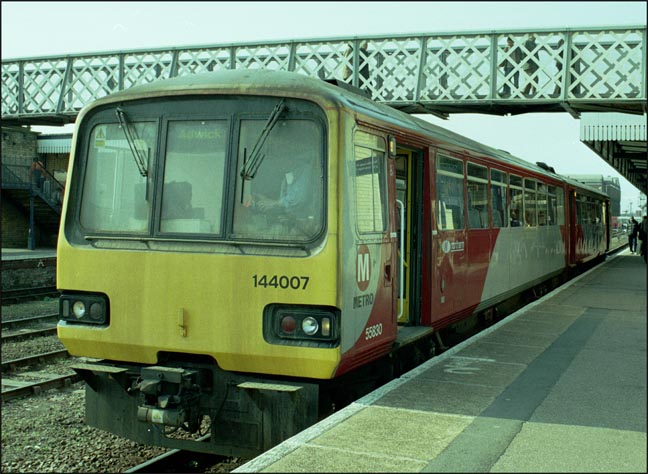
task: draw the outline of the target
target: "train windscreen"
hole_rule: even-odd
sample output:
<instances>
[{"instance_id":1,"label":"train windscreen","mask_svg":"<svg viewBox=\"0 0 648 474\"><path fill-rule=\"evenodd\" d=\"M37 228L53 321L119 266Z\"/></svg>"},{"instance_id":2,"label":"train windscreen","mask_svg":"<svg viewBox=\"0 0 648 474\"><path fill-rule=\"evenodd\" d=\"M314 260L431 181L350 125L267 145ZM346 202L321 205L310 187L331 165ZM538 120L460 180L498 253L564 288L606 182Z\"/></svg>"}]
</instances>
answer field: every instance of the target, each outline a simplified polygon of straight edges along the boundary
<instances>
[{"instance_id":1,"label":"train windscreen","mask_svg":"<svg viewBox=\"0 0 648 474\"><path fill-rule=\"evenodd\" d=\"M66 229L71 240L81 243L100 238L155 239L248 242L259 244L276 242L300 244L314 241L323 233L325 198L325 121L323 112L312 103L298 100L279 100L275 98L227 97L228 98L143 101L102 108L91 114L79 126L79 146L76 154Z\"/></svg>"}]
</instances>

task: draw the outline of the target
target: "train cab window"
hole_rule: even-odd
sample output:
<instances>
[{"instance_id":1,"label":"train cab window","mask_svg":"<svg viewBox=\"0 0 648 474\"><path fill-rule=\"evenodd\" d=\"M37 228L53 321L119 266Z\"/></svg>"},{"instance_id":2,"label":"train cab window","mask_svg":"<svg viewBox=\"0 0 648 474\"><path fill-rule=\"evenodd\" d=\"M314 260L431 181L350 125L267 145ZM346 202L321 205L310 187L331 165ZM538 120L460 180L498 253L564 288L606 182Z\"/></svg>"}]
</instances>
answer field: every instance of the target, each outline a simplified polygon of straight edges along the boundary
<instances>
[{"instance_id":1,"label":"train cab window","mask_svg":"<svg viewBox=\"0 0 648 474\"><path fill-rule=\"evenodd\" d=\"M493 228L508 227L507 212L506 185L506 174L501 171L490 169L491 181L491 198L492 216Z\"/></svg>"},{"instance_id":2,"label":"train cab window","mask_svg":"<svg viewBox=\"0 0 648 474\"><path fill-rule=\"evenodd\" d=\"M437 203L437 223L439 230L464 229L464 184L463 161L443 156L437 157L437 177L436 181Z\"/></svg>"},{"instance_id":3,"label":"train cab window","mask_svg":"<svg viewBox=\"0 0 648 474\"><path fill-rule=\"evenodd\" d=\"M223 198L225 162L228 136L228 121L220 121L172 121L168 123L167 141L162 196L162 205L160 231L169 233L220 234L220 229Z\"/></svg>"},{"instance_id":4,"label":"train cab window","mask_svg":"<svg viewBox=\"0 0 648 474\"><path fill-rule=\"evenodd\" d=\"M156 155L157 133L157 124L152 122L133 122L128 125L136 152L141 157L142 163L134 155L125 137L124 130L118 123L96 125L90 133L88 155L83 185L80 215L80 223L85 232L117 232L144 233L148 232L151 212L151 196L153 161Z\"/></svg>"},{"instance_id":5,"label":"train cab window","mask_svg":"<svg viewBox=\"0 0 648 474\"><path fill-rule=\"evenodd\" d=\"M468 227L472 229L479 228L489 228L488 202L488 187L487 168L471 163L467 163L467 170L468 222Z\"/></svg>"},{"instance_id":6,"label":"train cab window","mask_svg":"<svg viewBox=\"0 0 648 474\"><path fill-rule=\"evenodd\" d=\"M519 227L525 225L523 209L523 197L522 178L511 174L509 179L510 195L510 223L511 227Z\"/></svg>"},{"instance_id":7,"label":"train cab window","mask_svg":"<svg viewBox=\"0 0 648 474\"><path fill-rule=\"evenodd\" d=\"M297 119L278 119L268 133L267 128L268 118L261 120L241 119L234 203L233 238L276 241L311 241L321 232L323 225L323 139L321 126L313 120ZM263 142L259 139L264 133L268 135ZM244 171L251 173L249 177L243 178ZM261 151L253 153L257 144Z\"/></svg>"},{"instance_id":8,"label":"train cab window","mask_svg":"<svg viewBox=\"0 0 648 474\"><path fill-rule=\"evenodd\" d=\"M357 228L360 233L381 233L386 230L387 220L387 198L385 178L386 154L384 138L361 131L355 133L355 145L354 149L355 161L355 187Z\"/></svg>"},{"instance_id":9,"label":"train cab window","mask_svg":"<svg viewBox=\"0 0 648 474\"><path fill-rule=\"evenodd\" d=\"M536 181L531 179L524 179L524 225L528 227L533 227L537 226L537 217L536 213L537 209Z\"/></svg>"},{"instance_id":10,"label":"train cab window","mask_svg":"<svg viewBox=\"0 0 648 474\"><path fill-rule=\"evenodd\" d=\"M537 208L537 222L539 226L543 226L547 225L548 214L547 207L547 185L541 182L537 182L537 198L536 202Z\"/></svg>"}]
</instances>

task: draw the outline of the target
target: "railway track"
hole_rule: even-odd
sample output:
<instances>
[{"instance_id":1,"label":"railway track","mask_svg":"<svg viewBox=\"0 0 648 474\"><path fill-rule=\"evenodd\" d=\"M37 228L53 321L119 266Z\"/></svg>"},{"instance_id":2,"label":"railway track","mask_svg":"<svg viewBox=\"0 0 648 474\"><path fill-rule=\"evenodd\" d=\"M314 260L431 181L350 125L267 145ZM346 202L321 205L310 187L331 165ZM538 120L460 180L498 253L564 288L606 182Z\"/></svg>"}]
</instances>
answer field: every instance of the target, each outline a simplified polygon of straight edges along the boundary
<instances>
[{"instance_id":1,"label":"railway track","mask_svg":"<svg viewBox=\"0 0 648 474\"><path fill-rule=\"evenodd\" d=\"M55 286L45 286L43 287L20 288L16 289L7 289L2 291L2 305L7 305L29 300L42 299L49 297L56 297L60 296L60 291L57 290Z\"/></svg>"},{"instance_id":2,"label":"railway track","mask_svg":"<svg viewBox=\"0 0 648 474\"><path fill-rule=\"evenodd\" d=\"M47 314L35 316L2 321L2 329L14 330L35 325L40 325L43 323L49 323L53 322L56 323L58 319L58 313L50 313Z\"/></svg>"},{"instance_id":3,"label":"railway track","mask_svg":"<svg viewBox=\"0 0 648 474\"><path fill-rule=\"evenodd\" d=\"M76 373L56 374L43 371L34 372L30 371L17 373L10 376L3 374L2 381L2 402L24 396L39 394L46 390L58 388L68 387L81 380L80 376Z\"/></svg>"},{"instance_id":4,"label":"railway track","mask_svg":"<svg viewBox=\"0 0 648 474\"><path fill-rule=\"evenodd\" d=\"M5 333L2 334L1 339L2 343L8 342L12 342L26 339L34 337L56 335L56 326L33 330L20 330L15 332Z\"/></svg>"},{"instance_id":5,"label":"railway track","mask_svg":"<svg viewBox=\"0 0 648 474\"><path fill-rule=\"evenodd\" d=\"M217 464L232 464L233 458L212 454L188 451L175 449L169 451L144 462L125 471L127 473L170 473L174 472L195 473L205 472L206 469ZM241 464L246 461L234 457L234 464ZM210 436L208 435L198 439L199 441L208 442Z\"/></svg>"},{"instance_id":6,"label":"railway track","mask_svg":"<svg viewBox=\"0 0 648 474\"><path fill-rule=\"evenodd\" d=\"M57 313L49 312L41 315L11 319L3 319L2 324L2 332L1 339L2 343L11 343L15 347L25 343L23 351L8 351L15 355L29 353L25 357L6 359L6 354L3 348L3 359L1 364L2 376L2 402L16 398L40 393L46 390L70 386L82 378L65 366L56 367L52 365L69 357L68 352L64 349L54 349L51 344L44 344L39 340L35 345L26 341L41 338L56 336L56 322L59 318ZM34 354L28 352L39 352Z\"/></svg>"},{"instance_id":7,"label":"railway track","mask_svg":"<svg viewBox=\"0 0 648 474\"><path fill-rule=\"evenodd\" d=\"M17 369L34 365L41 365L53 361L70 357L68 351L64 349L62 350L52 351L45 353L6 361L2 361L1 366L2 373L5 374L11 372L15 372Z\"/></svg>"},{"instance_id":8,"label":"railway track","mask_svg":"<svg viewBox=\"0 0 648 474\"><path fill-rule=\"evenodd\" d=\"M34 337L56 335L56 322L58 319L58 313L49 313L49 314L10 320L2 322L2 331L1 340L3 343L8 342L12 342L26 339Z\"/></svg>"}]
</instances>

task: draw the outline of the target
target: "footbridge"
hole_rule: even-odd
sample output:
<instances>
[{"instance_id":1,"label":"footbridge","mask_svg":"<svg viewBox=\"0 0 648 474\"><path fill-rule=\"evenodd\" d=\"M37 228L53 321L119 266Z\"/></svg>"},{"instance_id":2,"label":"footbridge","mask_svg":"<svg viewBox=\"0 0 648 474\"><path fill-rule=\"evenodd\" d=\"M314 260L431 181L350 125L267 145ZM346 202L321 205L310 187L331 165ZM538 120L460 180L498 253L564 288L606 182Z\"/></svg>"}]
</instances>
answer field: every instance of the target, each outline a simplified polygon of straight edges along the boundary
<instances>
[{"instance_id":1,"label":"footbridge","mask_svg":"<svg viewBox=\"0 0 648 474\"><path fill-rule=\"evenodd\" d=\"M585 112L618 112L635 115L640 119L647 111L646 60L646 30L644 26L567 29L520 30L394 35L175 47L2 60L2 119L4 124L23 125L58 125L73 122L82 107L93 100L132 86L178 76L227 69L269 69L294 71L304 75L340 81L364 90L372 98L409 113L430 114L446 117L451 113L482 113L499 115L541 112L567 112L578 119ZM627 134L633 147L600 155L645 192L645 124L642 132ZM617 157L624 166L611 164ZM640 176L643 162L643 182Z\"/></svg>"}]
</instances>

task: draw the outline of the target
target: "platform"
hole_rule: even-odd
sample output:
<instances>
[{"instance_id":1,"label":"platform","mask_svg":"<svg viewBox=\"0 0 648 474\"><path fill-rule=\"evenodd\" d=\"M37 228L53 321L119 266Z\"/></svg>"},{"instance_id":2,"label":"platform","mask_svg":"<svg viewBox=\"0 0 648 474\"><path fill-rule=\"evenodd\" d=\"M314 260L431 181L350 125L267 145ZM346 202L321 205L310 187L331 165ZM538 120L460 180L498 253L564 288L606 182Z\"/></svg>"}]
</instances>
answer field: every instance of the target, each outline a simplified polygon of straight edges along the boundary
<instances>
[{"instance_id":1,"label":"platform","mask_svg":"<svg viewBox=\"0 0 648 474\"><path fill-rule=\"evenodd\" d=\"M469 340L435 358L236 469L235 472L647 472L646 369L646 266L642 258L625 250Z\"/></svg>"},{"instance_id":2,"label":"platform","mask_svg":"<svg viewBox=\"0 0 648 474\"><path fill-rule=\"evenodd\" d=\"M8 260L20 260L31 259L56 258L56 249L40 249L30 250L22 248L1 248L1 258L3 261Z\"/></svg>"}]
</instances>

